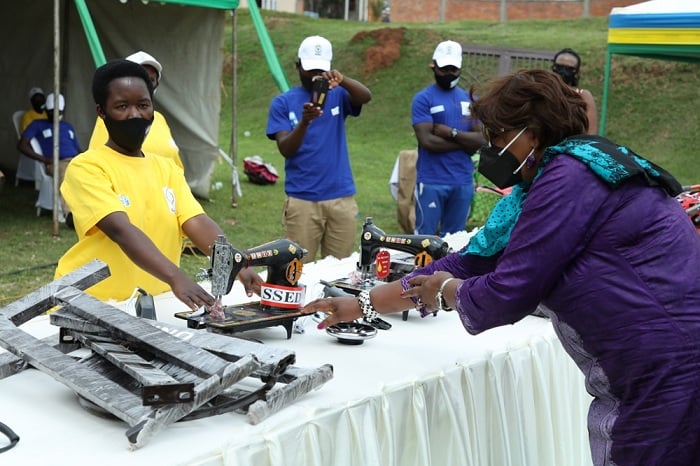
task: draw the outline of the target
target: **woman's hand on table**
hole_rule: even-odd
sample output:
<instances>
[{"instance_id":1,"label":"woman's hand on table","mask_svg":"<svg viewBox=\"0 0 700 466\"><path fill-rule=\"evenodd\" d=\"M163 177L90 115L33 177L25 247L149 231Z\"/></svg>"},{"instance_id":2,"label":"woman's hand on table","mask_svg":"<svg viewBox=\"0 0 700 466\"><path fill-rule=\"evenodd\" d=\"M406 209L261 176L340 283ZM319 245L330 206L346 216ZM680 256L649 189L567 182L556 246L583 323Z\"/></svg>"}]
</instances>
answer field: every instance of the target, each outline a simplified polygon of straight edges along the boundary
<instances>
[{"instance_id":1,"label":"woman's hand on table","mask_svg":"<svg viewBox=\"0 0 700 466\"><path fill-rule=\"evenodd\" d=\"M438 271L431 275L418 275L409 279L408 283L411 287L403 292L402 297L406 298L413 297L418 298L419 303L422 303L428 311L434 311L438 308L436 300L436 296L441 286L445 280L454 277L448 272Z\"/></svg>"},{"instance_id":2,"label":"woman's hand on table","mask_svg":"<svg viewBox=\"0 0 700 466\"><path fill-rule=\"evenodd\" d=\"M326 298L322 298L312 301L302 308L302 314L312 314L319 312L328 314L328 317L318 324L318 329L323 329L341 322L351 322L363 316L357 297L330 297Z\"/></svg>"}]
</instances>

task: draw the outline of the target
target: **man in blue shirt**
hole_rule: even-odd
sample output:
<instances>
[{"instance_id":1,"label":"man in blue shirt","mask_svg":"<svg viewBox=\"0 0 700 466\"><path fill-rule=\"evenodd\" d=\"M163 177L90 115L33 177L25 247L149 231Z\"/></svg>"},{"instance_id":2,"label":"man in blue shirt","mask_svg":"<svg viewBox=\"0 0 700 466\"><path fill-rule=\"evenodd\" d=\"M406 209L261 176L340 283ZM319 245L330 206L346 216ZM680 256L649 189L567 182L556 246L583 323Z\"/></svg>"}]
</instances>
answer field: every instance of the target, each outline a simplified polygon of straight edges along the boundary
<instances>
[{"instance_id":1,"label":"man in blue shirt","mask_svg":"<svg viewBox=\"0 0 700 466\"><path fill-rule=\"evenodd\" d=\"M52 176L53 148L54 144L53 133L54 127L53 116L56 105L61 116L65 107L65 100L63 95L59 94L56 100L53 93L47 96L45 105L46 113L46 118L33 120L22 134L16 147L25 155L46 165L46 172ZM59 124L59 186L63 181L66 169L72 158L82 152L73 126L68 122L61 120ZM63 216L69 216L69 209L61 196L60 203ZM37 140L41 149L41 155L33 150L31 143L33 137Z\"/></svg>"},{"instance_id":2,"label":"man in blue shirt","mask_svg":"<svg viewBox=\"0 0 700 466\"><path fill-rule=\"evenodd\" d=\"M465 229L474 188L473 183L473 163L470 156L485 143L480 131L480 124L471 119L469 94L457 86L460 76L462 61L462 49L459 43L445 40L436 47L430 67L434 72L435 83L418 92L413 98L411 110L413 127L418 143L418 156L416 168L416 234L445 234L461 231Z\"/></svg>"},{"instance_id":3,"label":"man in blue shirt","mask_svg":"<svg viewBox=\"0 0 700 466\"><path fill-rule=\"evenodd\" d=\"M318 35L305 38L299 48L296 66L301 84L274 98L270 106L266 132L268 138L276 141L279 152L285 157L285 191L287 195L283 211L283 224L286 237L296 242L308 251L305 262L314 262L320 245L321 257L332 256L343 259L352 253L357 233L357 220L358 208L354 197L356 190L349 160L344 122L348 115L359 116L362 105L371 101L371 93L367 87L331 68L332 46L328 40ZM327 81L327 92L314 90L314 81L320 79Z\"/></svg>"}]
</instances>

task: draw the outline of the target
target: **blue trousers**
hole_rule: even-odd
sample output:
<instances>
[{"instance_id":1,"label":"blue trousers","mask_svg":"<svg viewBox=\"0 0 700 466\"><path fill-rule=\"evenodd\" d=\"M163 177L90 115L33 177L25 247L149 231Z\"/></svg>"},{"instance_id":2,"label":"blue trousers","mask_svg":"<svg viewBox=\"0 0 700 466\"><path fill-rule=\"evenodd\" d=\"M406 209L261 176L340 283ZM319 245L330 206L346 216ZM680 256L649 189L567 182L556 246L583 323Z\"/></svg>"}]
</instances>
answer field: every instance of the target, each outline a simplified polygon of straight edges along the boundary
<instances>
[{"instance_id":1,"label":"blue trousers","mask_svg":"<svg viewBox=\"0 0 700 466\"><path fill-rule=\"evenodd\" d=\"M456 233L465 229L474 190L473 180L469 179L468 183L457 185L428 184L420 183L416 184L415 201L416 219L415 234L433 234L443 236L449 233Z\"/></svg>"}]
</instances>

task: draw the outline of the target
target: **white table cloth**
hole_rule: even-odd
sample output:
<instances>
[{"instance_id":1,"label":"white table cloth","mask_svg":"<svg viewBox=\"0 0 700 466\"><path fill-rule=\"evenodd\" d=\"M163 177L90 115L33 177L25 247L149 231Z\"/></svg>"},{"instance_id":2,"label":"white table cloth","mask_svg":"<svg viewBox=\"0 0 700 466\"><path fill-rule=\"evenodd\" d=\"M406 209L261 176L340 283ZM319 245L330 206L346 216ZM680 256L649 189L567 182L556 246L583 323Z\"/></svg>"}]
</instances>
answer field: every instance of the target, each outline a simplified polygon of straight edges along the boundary
<instances>
[{"instance_id":1,"label":"white table cloth","mask_svg":"<svg viewBox=\"0 0 700 466\"><path fill-rule=\"evenodd\" d=\"M78 465L317 466L426 466L591 465L585 418L590 399L584 388L583 377L562 349L548 320L530 316L518 323L471 336L462 327L456 312L422 318L412 310L406 322L397 314L385 317L394 327L357 346L341 344L317 328L310 316L299 322L306 332L287 338L283 326L245 332L245 336L292 350L297 354L296 367L316 367L330 362L334 367L334 379L257 425L250 425L244 415L232 413L175 424L166 428L141 449L130 451L125 435L127 424L97 416L79 406L76 395L65 386L33 368L0 381L0 419L21 437L16 447L0 455L1 465ZM346 276L355 266L357 255L341 261L328 259L306 267L301 282L307 285L307 301L320 294L319 278L330 280ZM172 317L185 307L170 292L156 298L158 319L187 330L185 321ZM41 315L20 328L41 337L58 331ZM239 283L224 301L229 304L248 301ZM131 313L130 303L116 304Z\"/></svg>"}]
</instances>

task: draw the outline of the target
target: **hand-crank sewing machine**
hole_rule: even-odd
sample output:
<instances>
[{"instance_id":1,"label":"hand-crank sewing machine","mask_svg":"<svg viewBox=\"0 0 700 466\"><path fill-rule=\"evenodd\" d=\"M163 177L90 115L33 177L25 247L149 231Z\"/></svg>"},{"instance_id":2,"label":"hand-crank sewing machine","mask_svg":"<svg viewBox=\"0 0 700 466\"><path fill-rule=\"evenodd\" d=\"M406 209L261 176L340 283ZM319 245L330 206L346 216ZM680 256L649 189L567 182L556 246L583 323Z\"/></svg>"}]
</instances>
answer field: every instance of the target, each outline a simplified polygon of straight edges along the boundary
<instances>
[{"instance_id":1,"label":"hand-crank sewing machine","mask_svg":"<svg viewBox=\"0 0 700 466\"><path fill-rule=\"evenodd\" d=\"M301 260L307 252L297 244L287 239L280 239L243 251L235 248L221 235L216 239L211 256L211 268L205 271L202 277L210 280L212 293L217 303L209 309L176 313L175 316L187 320L188 328L205 328L216 333L231 333L258 328L280 325L287 330L287 338L291 338L293 322L301 315L300 310L304 303L305 288L298 285L303 266ZM221 301L222 297L230 292L238 274L243 268L254 266L267 266L267 281L261 285L260 301L228 306L222 306Z\"/></svg>"},{"instance_id":2,"label":"hand-crank sewing machine","mask_svg":"<svg viewBox=\"0 0 700 466\"><path fill-rule=\"evenodd\" d=\"M447 242L435 235L388 235L374 224L371 217L367 217L362 229L360 259L355 272L350 278L337 280L329 283L355 296L365 289L369 289L380 283L395 281L417 268L424 266L447 255L451 250ZM396 250L406 253L402 255L398 254L391 255L386 249ZM403 320L407 319L408 311L404 311Z\"/></svg>"}]
</instances>

